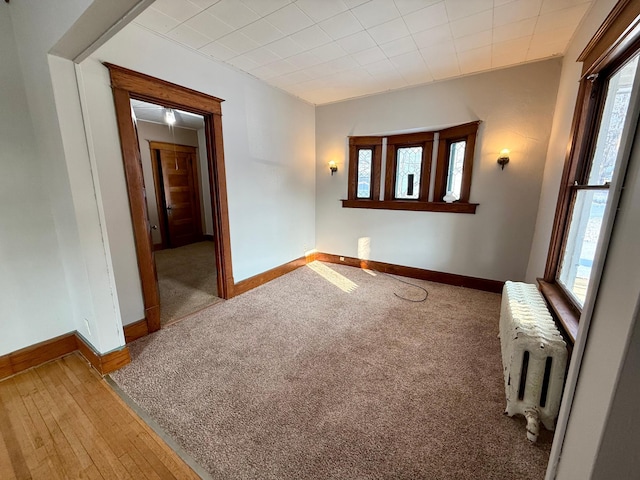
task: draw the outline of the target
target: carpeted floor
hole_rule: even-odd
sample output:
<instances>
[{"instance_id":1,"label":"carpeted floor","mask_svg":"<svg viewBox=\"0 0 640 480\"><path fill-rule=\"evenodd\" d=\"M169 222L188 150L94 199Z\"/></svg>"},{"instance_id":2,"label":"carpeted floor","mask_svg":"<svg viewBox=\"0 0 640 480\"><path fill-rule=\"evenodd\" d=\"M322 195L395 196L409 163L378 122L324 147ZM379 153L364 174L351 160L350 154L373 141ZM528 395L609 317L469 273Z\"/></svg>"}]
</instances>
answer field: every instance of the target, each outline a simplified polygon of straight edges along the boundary
<instances>
[{"instance_id":1,"label":"carpeted floor","mask_svg":"<svg viewBox=\"0 0 640 480\"><path fill-rule=\"evenodd\" d=\"M397 298L393 293L420 300L425 293L390 277L340 265L326 265L315 262L238 297L213 306L130 345L133 362L111 375L118 384L217 479L543 479L553 435L543 431L537 445L527 442L523 420L502 415L505 405L499 341L497 337L500 295L414 280L429 290L428 300L419 304Z\"/></svg>"},{"instance_id":2,"label":"carpeted floor","mask_svg":"<svg viewBox=\"0 0 640 480\"><path fill-rule=\"evenodd\" d=\"M217 295L217 281L215 259L214 243L210 241L204 241L176 248L162 250L155 252L155 259L158 278L160 301L161 324L165 326L166 323L192 313L221 300Z\"/></svg>"}]
</instances>

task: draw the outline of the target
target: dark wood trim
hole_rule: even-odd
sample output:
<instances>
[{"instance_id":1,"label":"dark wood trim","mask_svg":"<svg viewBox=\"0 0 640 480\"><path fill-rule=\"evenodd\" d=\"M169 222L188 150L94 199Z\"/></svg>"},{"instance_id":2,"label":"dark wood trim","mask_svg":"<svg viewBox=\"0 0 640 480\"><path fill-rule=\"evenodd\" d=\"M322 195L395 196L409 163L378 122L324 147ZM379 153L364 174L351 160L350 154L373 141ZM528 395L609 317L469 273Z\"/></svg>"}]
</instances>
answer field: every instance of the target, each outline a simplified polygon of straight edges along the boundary
<instances>
[{"instance_id":1,"label":"dark wood trim","mask_svg":"<svg viewBox=\"0 0 640 480\"><path fill-rule=\"evenodd\" d=\"M589 113L592 99L596 94L593 83L585 78L580 83L576 105L572 122L570 138L561 179L550 243L545 269L544 278L547 282L554 282L560 256L562 241L565 235L570 199L570 190L576 177L578 166L577 158L586 155L587 143L579 140L585 136L589 126L594 124L593 113L583 115L583 111Z\"/></svg>"},{"instance_id":2,"label":"dark wood trim","mask_svg":"<svg viewBox=\"0 0 640 480\"><path fill-rule=\"evenodd\" d=\"M439 131L438 149L433 201L440 202L446 194L446 187L449 164L449 151L451 144L460 141L466 141L462 183L461 182L460 203L469 203L474 156L475 154L475 143L480 121L477 121L453 127Z\"/></svg>"},{"instance_id":3,"label":"dark wood trim","mask_svg":"<svg viewBox=\"0 0 640 480\"><path fill-rule=\"evenodd\" d=\"M372 149L371 179L371 192L370 199L377 201L380 197L381 169L382 147L382 137L349 137L348 193L350 199L357 199L357 183L358 153L360 149Z\"/></svg>"},{"instance_id":4,"label":"dark wood trim","mask_svg":"<svg viewBox=\"0 0 640 480\"><path fill-rule=\"evenodd\" d=\"M77 349L85 358L102 376L121 368L131 362L130 352L126 345L116 350L104 354L100 354L94 351L92 347L88 343L78 332L75 333Z\"/></svg>"},{"instance_id":5,"label":"dark wood trim","mask_svg":"<svg viewBox=\"0 0 640 480\"><path fill-rule=\"evenodd\" d=\"M125 173L135 241L136 253L140 274L145 308L149 308L159 305L159 296L157 286L157 275L153 255L152 242L148 217L143 173L137 133L131 118L131 108L129 91L114 87L113 93ZM159 310L157 315L148 318L150 329L154 331L160 328Z\"/></svg>"},{"instance_id":6,"label":"dark wood trim","mask_svg":"<svg viewBox=\"0 0 640 480\"><path fill-rule=\"evenodd\" d=\"M37 366L68 354L74 352L77 348L76 344L75 333L71 332L31 346L23 348L8 354L0 356L0 380L8 377L30 368Z\"/></svg>"},{"instance_id":7,"label":"dark wood trim","mask_svg":"<svg viewBox=\"0 0 640 480\"><path fill-rule=\"evenodd\" d=\"M132 342L144 336L148 335L149 331L146 319L143 319L138 321L124 326L123 328L125 337L125 341L127 344Z\"/></svg>"},{"instance_id":8,"label":"dark wood trim","mask_svg":"<svg viewBox=\"0 0 640 480\"><path fill-rule=\"evenodd\" d=\"M367 146L374 145L382 145L382 141L383 137L381 136L353 136L349 138L349 145Z\"/></svg>"},{"instance_id":9,"label":"dark wood trim","mask_svg":"<svg viewBox=\"0 0 640 480\"><path fill-rule=\"evenodd\" d=\"M118 369L131 362L128 346L105 354L98 354L90 347L78 332L70 332L70 333L59 336L13 352L0 357L0 380L4 379L25 370L64 356L79 350L82 355L94 366L99 373L105 374Z\"/></svg>"},{"instance_id":10,"label":"dark wood trim","mask_svg":"<svg viewBox=\"0 0 640 480\"><path fill-rule=\"evenodd\" d=\"M640 5L637 1L627 0L619 0L585 48L576 60L583 63L583 74L588 75L594 71L599 70L603 64L618 54L634 41L640 21Z\"/></svg>"},{"instance_id":11,"label":"dark wood trim","mask_svg":"<svg viewBox=\"0 0 640 480\"><path fill-rule=\"evenodd\" d=\"M191 153L197 156L197 147L193 146L177 144L169 143L168 142L152 141L148 141L150 149L167 150L185 153Z\"/></svg>"},{"instance_id":12,"label":"dark wood trim","mask_svg":"<svg viewBox=\"0 0 640 480\"><path fill-rule=\"evenodd\" d=\"M160 329L160 308L155 265L148 218L138 140L130 112L130 99L134 98L199 114L204 117L212 210L215 232L216 265L218 273L218 293L221 298L229 298L233 290L233 282L224 157L222 137L221 104L222 100L205 94L111 64L104 63L109 70L113 89L120 140L132 217L137 257L142 286L146 320L150 332Z\"/></svg>"},{"instance_id":13,"label":"dark wood trim","mask_svg":"<svg viewBox=\"0 0 640 480\"><path fill-rule=\"evenodd\" d=\"M542 294L553 311L555 319L558 321L571 344L574 344L577 337L579 325L580 313L573 304L566 297L564 293L557 284L547 282L539 278L538 283Z\"/></svg>"},{"instance_id":14,"label":"dark wood trim","mask_svg":"<svg viewBox=\"0 0 640 480\"><path fill-rule=\"evenodd\" d=\"M395 135L387 137L385 192L384 201L404 201L404 199L395 199L395 189L397 178L397 149L404 147L422 147L420 193L417 201L422 202L427 202L429 195L429 186L431 175L431 165L434 133L430 132L418 132L420 133Z\"/></svg>"},{"instance_id":15,"label":"dark wood trim","mask_svg":"<svg viewBox=\"0 0 640 480\"><path fill-rule=\"evenodd\" d=\"M149 145L151 160L155 192L156 207L161 238L160 248L156 248L156 244L154 244L154 251L165 249L169 247L168 236L168 228L165 207L164 189L163 184L164 184L161 172L161 160L159 150L155 149Z\"/></svg>"},{"instance_id":16,"label":"dark wood trim","mask_svg":"<svg viewBox=\"0 0 640 480\"><path fill-rule=\"evenodd\" d=\"M221 115L221 104L224 100L175 84L128 69L109 63L102 63L109 69L112 87L123 90L137 93L139 99L155 103L162 102L163 106L179 109L186 109L202 115L211 114Z\"/></svg>"},{"instance_id":17,"label":"dark wood trim","mask_svg":"<svg viewBox=\"0 0 640 480\"><path fill-rule=\"evenodd\" d=\"M352 257L347 257L325 253L317 253L317 260L330 263L341 264L378 271L390 274L429 281L497 293L501 293L505 282L495 280L485 279L454 274L392 264L370 260L364 260Z\"/></svg>"},{"instance_id":18,"label":"dark wood trim","mask_svg":"<svg viewBox=\"0 0 640 480\"><path fill-rule=\"evenodd\" d=\"M202 236L204 241L214 241L214 236L210 234L205 234Z\"/></svg>"},{"instance_id":19,"label":"dark wood trim","mask_svg":"<svg viewBox=\"0 0 640 480\"><path fill-rule=\"evenodd\" d=\"M205 125L207 156L209 164L209 177L210 193L212 200L212 211L216 256L216 265L218 277L218 293L221 298L226 299L230 298L232 294L234 283L233 277L229 220L227 196L226 167L225 168L222 123L222 117L219 113L205 116Z\"/></svg>"},{"instance_id":20,"label":"dark wood trim","mask_svg":"<svg viewBox=\"0 0 640 480\"><path fill-rule=\"evenodd\" d=\"M269 270L239 282L234 285L233 296L239 295L266 283L290 272L298 268L307 264L313 256L313 254L308 256L298 258L289 262Z\"/></svg>"},{"instance_id":21,"label":"dark wood trim","mask_svg":"<svg viewBox=\"0 0 640 480\"><path fill-rule=\"evenodd\" d=\"M379 201L365 200L357 199L359 200L342 199L342 208L362 208L373 209L396 210L422 211L437 212L458 213L475 214L478 204L474 203L468 203L456 202L452 203L438 202L423 202L407 200L389 200Z\"/></svg>"}]
</instances>

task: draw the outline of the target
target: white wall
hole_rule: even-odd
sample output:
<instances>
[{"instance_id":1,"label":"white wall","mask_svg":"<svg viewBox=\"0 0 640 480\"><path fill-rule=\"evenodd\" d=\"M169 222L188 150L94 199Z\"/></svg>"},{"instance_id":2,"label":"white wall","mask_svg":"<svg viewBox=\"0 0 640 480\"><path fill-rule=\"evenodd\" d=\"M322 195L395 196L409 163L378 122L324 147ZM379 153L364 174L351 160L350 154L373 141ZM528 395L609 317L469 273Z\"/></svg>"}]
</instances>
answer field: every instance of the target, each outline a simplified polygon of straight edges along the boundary
<instances>
[{"instance_id":1,"label":"white wall","mask_svg":"<svg viewBox=\"0 0 640 480\"><path fill-rule=\"evenodd\" d=\"M71 322L73 329L78 331L100 352L106 352L125 344L109 259L108 246L103 240L100 205L96 204L96 185L93 181L85 137L73 65L70 61L47 55L49 51L61 37L82 15L91 4L88 0L82 1L62 0L54 3L27 0L8 4L27 100L27 104L33 126L32 140L39 161L38 170L44 180L41 192L47 199L54 225L54 239L48 234L49 248L42 253L48 253L57 246L64 276L59 277L59 269L42 264L45 276L56 276L55 287L50 280L51 288L64 292L50 301L53 317L46 315L34 321L24 339L27 345L39 342L45 333ZM65 314L54 313L58 302L65 302ZM27 324L31 319L20 319ZM30 289L30 298L35 293Z\"/></svg>"},{"instance_id":2,"label":"white wall","mask_svg":"<svg viewBox=\"0 0 640 480\"><path fill-rule=\"evenodd\" d=\"M316 247L319 251L357 257L358 238L370 237L370 259L403 265L497 280L522 280L525 274L533 232L560 68L560 60L551 60L318 107L316 115L317 177L316 223L317 235ZM470 201L479 204L476 215L426 212L371 210L342 208L339 200L347 197L348 159L347 137L351 135L369 135L433 129L474 121L482 120L476 145ZM499 151L504 148L511 149L511 162L502 172L496 162ZM340 169L331 177L326 163L334 159Z\"/></svg>"},{"instance_id":3,"label":"white wall","mask_svg":"<svg viewBox=\"0 0 640 480\"><path fill-rule=\"evenodd\" d=\"M49 200L46 180L41 173L42 163L35 146L35 133L32 125L9 12L9 6L3 3L0 7L0 83L0 165L2 171L0 178L0 332L0 356L29 345L66 333L75 329L66 286L65 273L61 260L55 223Z\"/></svg>"},{"instance_id":4,"label":"white wall","mask_svg":"<svg viewBox=\"0 0 640 480\"><path fill-rule=\"evenodd\" d=\"M106 61L222 98L224 147L227 181L233 274L236 282L300 257L315 244L315 169L314 107L267 85L250 76L209 60L132 24L125 28L81 64L86 92L87 120L94 132L94 143L109 239L119 292L136 290L139 284L132 229L113 103L107 69L99 62ZM119 297L124 325L139 320L143 313L141 297L124 299ZM130 48L134 44L145 48Z\"/></svg>"}]
</instances>

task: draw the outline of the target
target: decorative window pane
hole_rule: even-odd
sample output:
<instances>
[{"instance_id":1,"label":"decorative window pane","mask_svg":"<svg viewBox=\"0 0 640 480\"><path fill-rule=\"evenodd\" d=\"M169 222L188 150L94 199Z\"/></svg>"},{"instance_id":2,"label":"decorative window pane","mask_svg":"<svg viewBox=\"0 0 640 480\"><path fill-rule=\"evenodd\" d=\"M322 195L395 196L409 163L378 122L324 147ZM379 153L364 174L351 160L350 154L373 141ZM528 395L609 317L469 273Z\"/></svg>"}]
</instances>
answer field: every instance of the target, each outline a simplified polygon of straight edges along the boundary
<instances>
[{"instance_id":1,"label":"decorative window pane","mask_svg":"<svg viewBox=\"0 0 640 480\"><path fill-rule=\"evenodd\" d=\"M453 196L454 200L459 200L461 195L462 178L466 147L466 141L460 141L451 143L449 150L449 154L448 169L446 185L446 195Z\"/></svg>"},{"instance_id":2,"label":"decorative window pane","mask_svg":"<svg viewBox=\"0 0 640 480\"><path fill-rule=\"evenodd\" d=\"M612 180L618 151L629 103L638 60L637 55L629 62L615 75L609 81L606 100L598 135L593 161L590 170L588 181L588 185L602 185Z\"/></svg>"},{"instance_id":3,"label":"decorative window pane","mask_svg":"<svg viewBox=\"0 0 640 480\"><path fill-rule=\"evenodd\" d=\"M396 155L396 164L395 199L419 199L420 190L420 181L422 169L422 161L423 147L417 146L415 147L403 147L397 148Z\"/></svg>"},{"instance_id":4,"label":"decorative window pane","mask_svg":"<svg viewBox=\"0 0 640 480\"><path fill-rule=\"evenodd\" d=\"M357 175L357 198L371 198L371 183L372 149L360 149L358 152Z\"/></svg>"},{"instance_id":5,"label":"decorative window pane","mask_svg":"<svg viewBox=\"0 0 640 480\"><path fill-rule=\"evenodd\" d=\"M572 295L582 308L584 303L597 244L601 229L603 216L608 196L608 190L578 190L574 205L569 230L562 262L559 280Z\"/></svg>"}]
</instances>

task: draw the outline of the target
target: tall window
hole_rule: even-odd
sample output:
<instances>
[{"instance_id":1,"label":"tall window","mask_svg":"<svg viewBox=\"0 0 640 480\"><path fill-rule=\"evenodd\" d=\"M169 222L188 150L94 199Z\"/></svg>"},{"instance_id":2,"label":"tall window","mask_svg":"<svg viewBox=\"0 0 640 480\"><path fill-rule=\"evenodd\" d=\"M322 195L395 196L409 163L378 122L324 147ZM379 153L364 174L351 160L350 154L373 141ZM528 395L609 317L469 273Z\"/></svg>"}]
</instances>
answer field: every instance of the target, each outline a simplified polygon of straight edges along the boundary
<instances>
[{"instance_id":1,"label":"tall window","mask_svg":"<svg viewBox=\"0 0 640 480\"><path fill-rule=\"evenodd\" d=\"M357 156L357 185L356 198L371 198L372 171L373 153L373 148L359 148Z\"/></svg>"},{"instance_id":2,"label":"tall window","mask_svg":"<svg viewBox=\"0 0 640 480\"><path fill-rule=\"evenodd\" d=\"M629 102L633 85L636 78L638 59L637 54L610 77L603 82L602 111L597 128L596 141L571 187L569 220L558 271L557 280L577 304L582 307L585 300L595 253L602 225L603 214L607 203L610 184L620 159L618 154L623 130L629 109Z\"/></svg>"},{"instance_id":3,"label":"tall window","mask_svg":"<svg viewBox=\"0 0 640 480\"><path fill-rule=\"evenodd\" d=\"M380 177L382 146L382 137L350 137L349 142L349 189L348 196L349 200L372 200L379 198L380 184Z\"/></svg>"},{"instance_id":4,"label":"tall window","mask_svg":"<svg viewBox=\"0 0 640 480\"><path fill-rule=\"evenodd\" d=\"M465 202L469 201L475 141L479 122L474 122L442 130L439 135L439 143L434 196L434 201L458 201Z\"/></svg>"},{"instance_id":5,"label":"tall window","mask_svg":"<svg viewBox=\"0 0 640 480\"><path fill-rule=\"evenodd\" d=\"M407 200L428 201L428 196L430 173L430 165L434 135L430 132L421 132L421 133L397 135L387 137L387 154L385 188L385 200Z\"/></svg>"},{"instance_id":6,"label":"tall window","mask_svg":"<svg viewBox=\"0 0 640 480\"><path fill-rule=\"evenodd\" d=\"M606 241L603 218L606 210L614 214L619 200L629 153L634 137L637 121L637 107L632 101L640 91L640 71L638 67L640 46L640 24L631 20L640 16L640 5L636 2L619 2L576 61L583 63L582 74L576 104L568 153L563 171L544 277L539 282L541 290L571 341L577 337L579 319L593 282L593 269L598 244Z\"/></svg>"}]
</instances>

